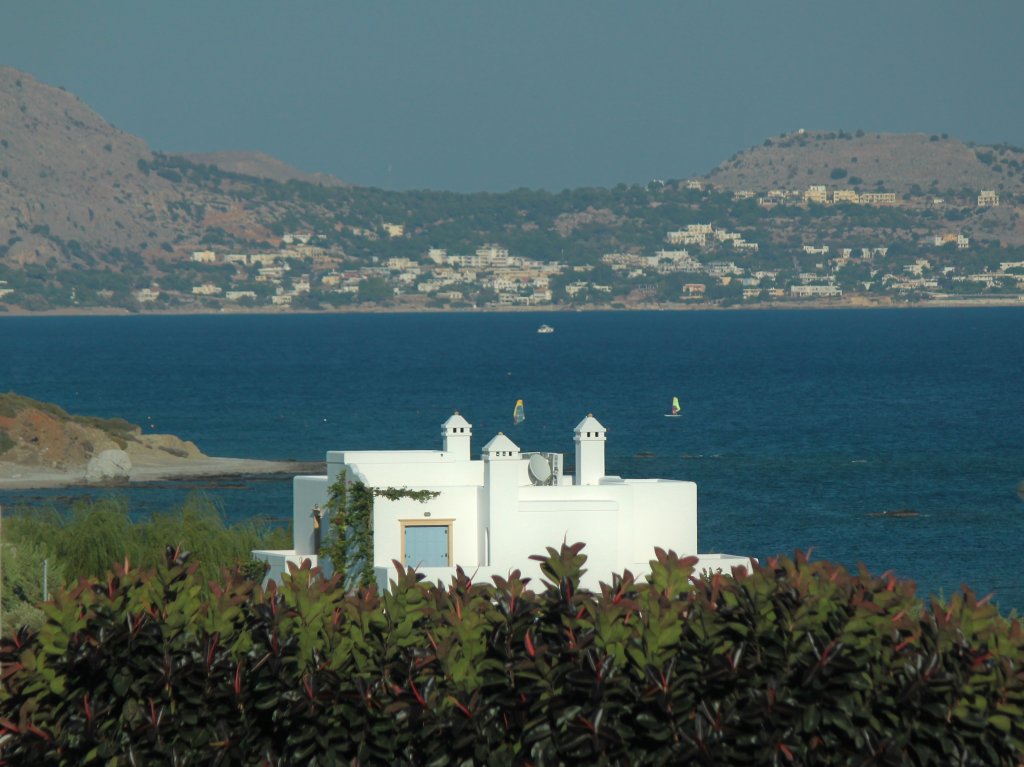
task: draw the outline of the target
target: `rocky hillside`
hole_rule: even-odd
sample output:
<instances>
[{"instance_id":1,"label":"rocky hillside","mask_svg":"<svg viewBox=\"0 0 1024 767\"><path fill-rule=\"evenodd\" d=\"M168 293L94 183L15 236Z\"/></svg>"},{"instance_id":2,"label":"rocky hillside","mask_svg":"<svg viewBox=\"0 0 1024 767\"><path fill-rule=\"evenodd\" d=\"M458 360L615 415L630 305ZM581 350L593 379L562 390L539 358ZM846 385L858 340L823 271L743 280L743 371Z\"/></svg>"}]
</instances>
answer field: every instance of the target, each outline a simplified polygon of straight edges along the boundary
<instances>
[{"instance_id":1,"label":"rocky hillside","mask_svg":"<svg viewBox=\"0 0 1024 767\"><path fill-rule=\"evenodd\" d=\"M193 163L201 165L212 165L230 173L271 180L281 183L292 181L298 181L330 187L340 187L349 186L345 182L329 174L303 172L275 158L260 152L225 151L208 153L184 153L183 157Z\"/></svg>"},{"instance_id":2,"label":"rocky hillside","mask_svg":"<svg viewBox=\"0 0 1024 767\"><path fill-rule=\"evenodd\" d=\"M0 245L6 245L5 264L16 266L33 265L94 267L98 258L117 271L127 258L140 256L148 260L179 258L212 226L226 226L243 238L261 240L269 236L258 214L249 211L226 190L211 190L186 182L172 159L152 152L143 140L114 128L74 95L40 82L18 70L0 66Z\"/></svg>"},{"instance_id":3,"label":"rocky hillside","mask_svg":"<svg viewBox=\"0 0 1024 767\"><path fill-rule=\"evenodd\" d=\"M973 146L942 135L809 131L802 131L768 139L762 145L738 153L709 173L706 177L718 188L734 191L742 190L803 189L812 184L825 184L832 188L857 188L866 192L878 188L900 193L918 190L942 195L950 191L990 189L1013 194L1024 193L1024 149L1005 146Z\"/></svg>"},{"instance_id":4,"label":"rocky hillside","mask_svg":"<svg viewBox=\"0 0 1024 767\"><path fill-rule=\"evenodd\" d=\"M171 236L161 218L172 195L171 184L164 179L146 177L139 169L139 163L152 161L153 154L141 139L124 133L105 122L75 96L39 82L24 73L8 68L0 68L0 230L13 240L7 256L13 263L43 262L57 254L45 234L86 245L100 239L116 247L136 249L150 232Z\"/></svg>"},{"instance_id":5,"label":"rocky hillside","mask_svg":"<svg viewBox=\"0 0 1024 767\"><path fill-rule=\"evenodd\" d=\"M67 471L84 469L96 458L106 451L123 451L133 465L164 464L205 457L193 443L171 435L144 434L141 428L122 419L107 419L85 416L70 415L57 405L41 402L12 393L0 394L0 463Z\"/></svg>"}]
</instances>

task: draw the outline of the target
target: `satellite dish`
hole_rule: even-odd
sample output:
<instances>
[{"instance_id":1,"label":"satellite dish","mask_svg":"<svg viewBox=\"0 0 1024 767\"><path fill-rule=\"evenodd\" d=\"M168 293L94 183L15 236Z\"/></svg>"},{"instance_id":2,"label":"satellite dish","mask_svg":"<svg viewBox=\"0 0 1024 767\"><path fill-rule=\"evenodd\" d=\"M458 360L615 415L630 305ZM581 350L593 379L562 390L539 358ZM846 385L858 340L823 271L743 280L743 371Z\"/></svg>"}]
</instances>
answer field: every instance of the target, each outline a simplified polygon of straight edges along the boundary
<instances>
[{"instance_id":1,"label":"satellite dish","mask_svg":"<svg viewBox=\"0 0 1024 767\"><path fill-rule=\"evenodd\" d=\"M528 466L528 470L531 481L535 484L544 484L548 482L552 475L552 469L547 457L540 454L535 454L529 459Z\"/></svg>"}]
</instances>

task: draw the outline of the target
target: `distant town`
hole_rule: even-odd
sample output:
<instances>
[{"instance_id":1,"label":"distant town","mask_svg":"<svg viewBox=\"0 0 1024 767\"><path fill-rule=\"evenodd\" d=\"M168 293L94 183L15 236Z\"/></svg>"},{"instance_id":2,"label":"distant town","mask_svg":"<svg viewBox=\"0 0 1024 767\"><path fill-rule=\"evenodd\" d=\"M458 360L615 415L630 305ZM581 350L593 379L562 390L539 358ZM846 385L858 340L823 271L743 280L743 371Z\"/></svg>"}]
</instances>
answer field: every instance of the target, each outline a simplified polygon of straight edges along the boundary
<instances>
[{"instance_id":1,"label":"distant town","mask_svg":"<svg viewBox=\"0 0 1024 767\"><path fill-rule=\"evenodd\" d=\"M570 264L521 257L499 243L486 244L469 253L452 253L443 248L427 248L418 259L407 257L373 258L371 265L346 265L346 255L323 243L325 237L315 232L286 232L281 238L281 248L268 252L239 253L204 249L192 251L189 266L204 277L185 284L178 279L136 289L131 293L140 308L174 307L219 309L268 307L314 309L372 304L411 309L450 309L572 306L636 308L661 304L719 306L817 302L886 304L901 301L1024 302L1024 261L1004 261L977 271L945 263L950 250L965 251L971 247L971 238L954 229L919 237L918 250L935 254L916 257L896 270L886 268L889 243L852 244L822 241L798 246L790 268L759 269L737 263L741 256L757 253L760 245L746 234L704 222L664 232L664 247L649 253L630 251L605 253L598 264ZM813 184L801 192L771 190L761 194L743 191L732 193L733 200L755 199L759 207L830 205L898 206L905 203L894 193L863 193ZM999 207L999 194L984 189L976 196L977 207ZM397 238L405 235L404 224L382 222L380 229L384 237ZM934 196L915 203L938 208L946 204L943 198ZM701 190L704 183L696 180L685 182L690 190ZM373 239L381 235L370 230L353 233ZM14 291L0 283L0 299Z\"/></svg>"},{"instance_id":2,"label":"distant town","mask_svg":"<svg viewBox=\"0 0 1024 767\"><path fill-rule=\"evenodd\" d=\"M703 176L561 190L515 189L499 193L380 189L320 181L265 158L232 170L223 158L151 152L140 139L123 134L70 94L0 67L0 93L18 108L0 112L0 232L0 312L229 312L708 308L1000 304L1024 305L1024 149L1004 144L984 146L935 135L796 130L778 135L729 158Z\"/></svg>"}]
</instances>

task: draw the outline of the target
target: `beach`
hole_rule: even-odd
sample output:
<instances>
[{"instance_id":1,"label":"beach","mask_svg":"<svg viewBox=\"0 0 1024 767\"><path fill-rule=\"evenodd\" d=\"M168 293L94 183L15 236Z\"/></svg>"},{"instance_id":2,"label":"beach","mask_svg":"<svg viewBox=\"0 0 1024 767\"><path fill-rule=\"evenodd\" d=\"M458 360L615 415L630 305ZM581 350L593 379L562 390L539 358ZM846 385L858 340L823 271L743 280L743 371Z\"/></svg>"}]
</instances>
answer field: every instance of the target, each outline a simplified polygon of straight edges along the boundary
<instances>
[{"instance_id":1,"label":"beach","mask_svg":"<svg viewBox=\"0 0 1024 767\"><path fill-rule=\"evenodd\" d=\"M88 486L117 486L169 480L184 480L198 478L237 478L261 475L290 475L323 473L324 467L323 462L276 461L221 457L205 457L185 461L179 460L173 462L133 465L127 478L106 483L88 483L85 478L85 467L76 467L63 470L51 467L27 466L6 462L0 462L0 491Z\"/></svg>"},{"instance_id":2,"label":"beach","mask_svg":"<svg viewBox=\"0 0 1024 767\"><path fill-rule=\"evenodd\" d=\"M850 295L837 298L809 298L746 302L727 305L701 301L655 302L632 302L616 306L609 304L541 304L521 306L500 305L468 308L429 307L418 301L400 301L387 305L368 304L334 307L312 310L265 306L206 309L194 306L134 311L118 307L65 307L38 311L26 310L17 306L3 306L0 310L0 317L84 317L159 316L253 316L421 314L554 314L584 312L657 312L801 310L971 308L1024 307L1024 296L971 296L938 298L921 301L898 300L891 296Z\"/></svg>"}]
</instances>

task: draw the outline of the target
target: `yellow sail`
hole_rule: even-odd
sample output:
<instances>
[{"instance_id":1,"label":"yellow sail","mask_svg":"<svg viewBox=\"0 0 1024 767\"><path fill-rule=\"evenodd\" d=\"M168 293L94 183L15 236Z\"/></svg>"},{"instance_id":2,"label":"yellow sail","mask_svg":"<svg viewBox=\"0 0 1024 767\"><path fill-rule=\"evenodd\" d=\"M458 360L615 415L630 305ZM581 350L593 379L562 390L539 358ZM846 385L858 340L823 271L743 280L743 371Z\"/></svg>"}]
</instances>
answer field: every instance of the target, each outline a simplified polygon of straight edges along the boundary
<instances>
[{"instance_id":1,"label":"yellow sail","mask_svg":"<svg viewBox=\"0 0 1024 767\"><path fill-rule=\"evenodd\" d=\"M516 403L513 414L514 425L517 425L521 423L525 420L525 412L522 398L516 401Z\"/></svg>"}]
</instances>

